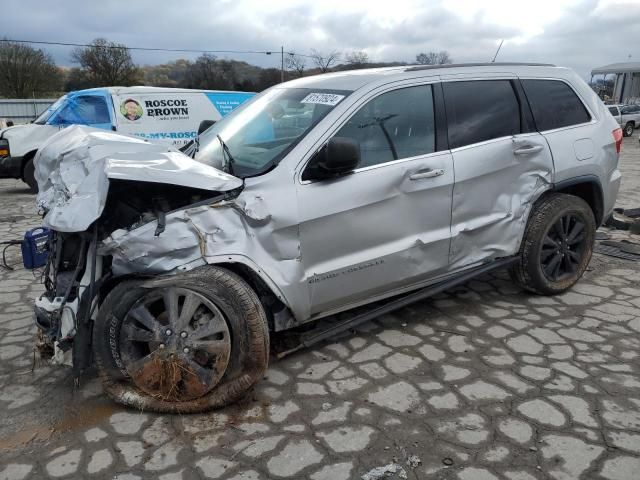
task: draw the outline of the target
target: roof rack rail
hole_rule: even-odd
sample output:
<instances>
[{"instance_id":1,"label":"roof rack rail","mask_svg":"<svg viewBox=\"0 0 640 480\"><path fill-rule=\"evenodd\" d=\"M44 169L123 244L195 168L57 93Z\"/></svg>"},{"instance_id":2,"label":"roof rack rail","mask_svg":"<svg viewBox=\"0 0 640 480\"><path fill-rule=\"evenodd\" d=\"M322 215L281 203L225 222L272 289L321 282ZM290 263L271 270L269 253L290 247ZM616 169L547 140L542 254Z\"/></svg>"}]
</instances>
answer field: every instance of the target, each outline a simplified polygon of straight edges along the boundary
<instances>
[{"instance_id":1,"label":"roof rack rail","mask_svg":"<svg viewBox=\"0 0 640 480\"><path fill-rule=\"evenodd\" d=\"M470 67L487 66L536 66L555 67L555 64L537 63L509 62L487 62L485 63L482 62L478 63L466 63L452 64L430 65L419 65L406 68L405 71L415 71L448 68Z\"/></svg>"}]
</instances>

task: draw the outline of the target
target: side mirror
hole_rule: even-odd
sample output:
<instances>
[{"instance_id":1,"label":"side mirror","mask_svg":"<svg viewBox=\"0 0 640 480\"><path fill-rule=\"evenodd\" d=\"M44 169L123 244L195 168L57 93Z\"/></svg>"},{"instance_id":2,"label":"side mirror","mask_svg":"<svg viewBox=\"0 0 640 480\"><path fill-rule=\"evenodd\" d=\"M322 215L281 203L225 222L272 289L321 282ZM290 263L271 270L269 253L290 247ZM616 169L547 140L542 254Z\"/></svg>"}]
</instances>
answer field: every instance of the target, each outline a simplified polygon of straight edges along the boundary
<instances>
[{"instance_id":1,"label":"side mirror","mask_svg":"<svg viewBox=\"0 0 640 480\"><path fill-rule=\"evenodd\" d=\"M198 136L208 129L209 128L217 122L213 120L204 120L200 122L197 133Z\"/></svg>"},{"instance_id":2,"label":"side mirror","mask_svg":"<svg viewBox=\"0 0 640 480\"><path fill-rule=\"evenodd\" d=\"M311 160L304 172L302 176L302 180L322 180L336 177L350 173L357 168L360 162L360 147L359 142L353 139L345 137L332 137L325 146L323 146Z\"/></svg>"}]
</instances>

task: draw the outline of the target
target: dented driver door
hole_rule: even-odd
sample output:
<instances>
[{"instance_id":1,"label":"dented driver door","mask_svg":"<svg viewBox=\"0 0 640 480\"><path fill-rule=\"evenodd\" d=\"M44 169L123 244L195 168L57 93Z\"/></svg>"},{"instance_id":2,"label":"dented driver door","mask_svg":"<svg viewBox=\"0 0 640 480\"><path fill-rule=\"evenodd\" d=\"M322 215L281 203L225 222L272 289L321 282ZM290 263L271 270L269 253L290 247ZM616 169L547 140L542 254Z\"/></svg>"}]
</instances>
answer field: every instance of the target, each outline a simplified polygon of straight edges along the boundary
<instances>
[{"instance_id":1,"label":"dented driver door","mask_svg":"<svg viewBox=\"0 0 640 480\"><path fill-rule=\"evenodd\" d=\"M450 257L450 269L455 270L497 258L515 254L518 250L532 203L542 191L548 189L552 181L553 161L547 142L535 129L528 105L517 80L508 78L461 80L459 75L455 81L443 82L443 87L447 113L448 135L455 168L455 182L452 206L452 237Z\"/></svg>"},{"instance_id":2,"label":"dented driver door","mask_svg":"<svg viewBox=\"0 0 640 480\"><path fill-rule=\"evenodd\" d=\"M387 91L369 100L331 135L351 138L360 142L361 166L353 173L331 180L299 181L298 188L301 253L310 300L311 314L330 313L410 288L447 269L450 238L451 197L454 175L450 151L438 151L435 132L434 93L431 85L418 85Z\"/></svg>"}]
</instances>

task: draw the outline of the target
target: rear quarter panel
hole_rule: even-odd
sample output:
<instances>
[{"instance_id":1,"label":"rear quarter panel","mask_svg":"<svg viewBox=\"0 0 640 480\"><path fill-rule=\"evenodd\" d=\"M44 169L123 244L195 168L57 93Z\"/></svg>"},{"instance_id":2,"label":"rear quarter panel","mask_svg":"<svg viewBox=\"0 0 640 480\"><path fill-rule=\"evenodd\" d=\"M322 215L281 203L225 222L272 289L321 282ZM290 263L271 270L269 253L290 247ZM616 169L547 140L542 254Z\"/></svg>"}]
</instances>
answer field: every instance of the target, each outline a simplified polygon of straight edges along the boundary
<instances>
[{"instance_id":1,"label":"rear quarter panel","mask_svg":"<svg viewBox=\"0 0 640 480\"><path fill-rule=\"evenodd\" d=\"M556 183L587 176L596 176L603 190L604 213L608 214L613 208L619 187L620 175L618 168L618 157L612 132L620 126L597 95L579 76L569 69L558 68L551 74L544 72L528 74L521 78L541 78L561 80L570 85L587 108L591 116L591 122L542 132L550 146L553 157L555 170L553 180Z\"/></svg>"}]
</instances>

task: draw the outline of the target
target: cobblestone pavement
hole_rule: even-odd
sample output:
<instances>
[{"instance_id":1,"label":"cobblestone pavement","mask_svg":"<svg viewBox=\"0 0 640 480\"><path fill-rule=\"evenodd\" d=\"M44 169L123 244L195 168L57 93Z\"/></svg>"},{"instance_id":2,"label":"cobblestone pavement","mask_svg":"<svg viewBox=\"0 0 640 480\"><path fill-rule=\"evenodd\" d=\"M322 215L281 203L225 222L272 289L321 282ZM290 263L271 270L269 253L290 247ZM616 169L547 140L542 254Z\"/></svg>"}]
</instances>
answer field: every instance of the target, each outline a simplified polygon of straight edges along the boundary
<instances>
[{"instance_id":1,"label":"cobblestone pavement","mask_svg":"<svg viewBox=\"0 0 640 480\"><path fill-rule=\"evenodd\" d=\"M601 478L616 480L640 478L640 264L595 254L589 271L572 291L554 298L528 295L514 287L503 272L471 282L444 295L381 318L329 344L309 349L272 364L266 377L244 403L209 414L183 416L157 415L126 410L105 399L94 373L89 373L76 391L68 369L34 361L31 298L42 290L32 273L23 269L0 273L0 479L56 477L118 479L152 478L171 479L223 478L228 479L304 478L334 480L358 478L373 468L397 461L397 478L421 479L506 480ZM17 181L0 181L0 238L11 238L38 224L31 197ZM619 204L628 207L640 206L640 148L636 137L625 141L622 168L625 175Z\"/></svg>"}]
</instances>

